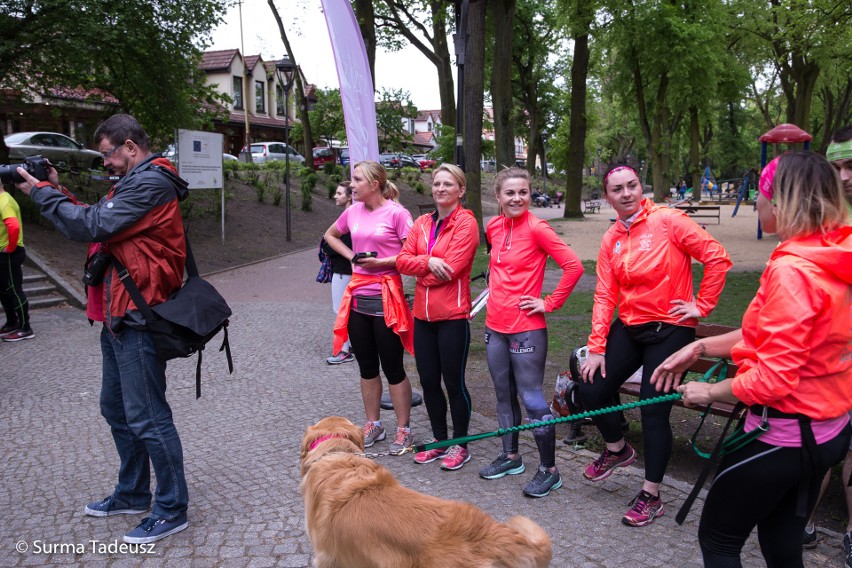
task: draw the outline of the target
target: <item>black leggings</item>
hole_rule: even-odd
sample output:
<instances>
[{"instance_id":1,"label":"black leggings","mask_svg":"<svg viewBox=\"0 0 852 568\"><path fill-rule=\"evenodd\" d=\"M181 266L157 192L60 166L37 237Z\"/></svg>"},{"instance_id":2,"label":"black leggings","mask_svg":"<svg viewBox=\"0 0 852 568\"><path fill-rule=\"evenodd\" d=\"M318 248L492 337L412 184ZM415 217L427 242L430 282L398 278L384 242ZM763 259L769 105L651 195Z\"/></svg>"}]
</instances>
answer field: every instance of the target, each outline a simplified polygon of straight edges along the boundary
<instances>
[{"instance_id":1,"label":"black leggings","mask_svg":"<svg viewBox=\"0 0 852 568\"><path fill-rule=\"evenodd\" d=\"M448 440L447 415L447 397L452 420L454 438L467 436L471 413L471 403L469 394L465 384L465 371L470 342L470 328L467 318L460 319L430 322L414 318L414 336L415 358L426 407L434 437L439 441ZM441 387L442 377L447 393L446 397Z\"/></svg>"},{"instance_id":2,"label":"black leggings","mask_svg":"<svg viewBox=\"0 0 852 568\"><path fill-rule=\"evenodd\" d=\"M677 350L693 341L695 336L695 328L662 324L656 324L628 328L619 319L612 324L607 340L607 349L605 357L606 379L602 378L600 371L596 372L593 383L581 382L579 391L586 410L595 410L612 404L620 387L641 366L643 370L640 396L642 400L662 395L650 383L650 378L656 367ZM654 483L662 483L672 448L672 432L669 420L673 402L663 402L640 407L645 455L645 480ZM607 444L623 439L620 413L611 412L593 417L593 421Z\"/></svg>"},{"instance_id":3,"label":"black leggings","mask_svg":"<svg viewBox=\"0 0 852 568\"><path fill-rule=\"evenodd\" d=\"M403 361L404 348L398 335L385 324L384 316L375 316L367 315L351 310L349 315L348 326L348 332L353 352L359 365L360 372L362 379L373 379L379 376L380 364L389 384L393 385L401 383L406 377Z\"/></svg>"},{"instance_id":4,"label":"black leggings","mask_svg":"<svg viewBox=\"0 0 852 568\"><path fill-rule=\"evenodd\" d=\"M6 319L5 325L18 328L30 328L28 313L28 300L23 290L22 265L26 257L25 248L18 247L11 253L0 252L0 301L4 310Z\"/></svg>"},{"instance_id":5,"label":"black leggings","mask_svg":"<svg viewBox=\"0 0 852 568\"><path fill-rule=\"evenodd\" d=\"M485 339L487 363L495 388L498 424L502 429L520 425L522 418L518 397L523 401L529 422L547 421L552 418L548 403L545 399L542 390L548 345L547 328L511 334L502 334L486 327ZM555 427L551 425L532 429L542 465L549 468L555 466ZM503 451L508 454L518 453L518 432L502 436Z\"/></svg>"},{"instance_id":6,"label":"black leggings","mask_svg":"<svg viewBox=\"0 0 852 568\"><path fill-rule=\"evenodd\" d=\"M733 453L722 458L717 475L709 491L703 507L698 534L705 568L741 568L740 552L751 531L757 525L759 546L769 568L802 567L802 536L807 517L795 515L800 483L808 483L808 511L813 510L825 472L844 458L850 442L850 428L848 424L841 433L833 439L817 446L818 466L805 479L802 464L802 448L777 447L756 441Z\"/></svg>"}]
</instances>

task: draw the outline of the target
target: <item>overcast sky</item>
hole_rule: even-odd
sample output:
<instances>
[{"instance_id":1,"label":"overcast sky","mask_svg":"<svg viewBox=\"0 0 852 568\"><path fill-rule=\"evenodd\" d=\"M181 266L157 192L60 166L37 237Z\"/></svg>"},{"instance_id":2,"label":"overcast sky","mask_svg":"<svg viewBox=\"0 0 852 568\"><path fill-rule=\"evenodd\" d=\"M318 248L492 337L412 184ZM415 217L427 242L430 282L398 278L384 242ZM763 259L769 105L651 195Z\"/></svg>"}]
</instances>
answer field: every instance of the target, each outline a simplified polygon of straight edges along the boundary
<instances>
[{"instance_id":1,"label":"overcast sky","mask_svg":"<svg viewBox=\"0 0 852 568\"><path fill-rule=\"evenodd\" d=\"M277 0L276 5L285 27L296 61L301 67L308 81L322 88L337 88L339 85L326 24L321 8L320 0ZM223 24L214 30L211 36L213 43L209 49L219 50L230 49L241 49L245 55L260 55L267 61L281 58L285 52L278 27L266 0L243 0L242 17L244 52L240 45L240 12L238 6L234 6L226 13ZM377 88L404 89L410 92L412 101L419 110L440 109L436 69L420 51L411 46L402 51L394 53L377 50L376 61Z\"/></svg>"}]
</instances>

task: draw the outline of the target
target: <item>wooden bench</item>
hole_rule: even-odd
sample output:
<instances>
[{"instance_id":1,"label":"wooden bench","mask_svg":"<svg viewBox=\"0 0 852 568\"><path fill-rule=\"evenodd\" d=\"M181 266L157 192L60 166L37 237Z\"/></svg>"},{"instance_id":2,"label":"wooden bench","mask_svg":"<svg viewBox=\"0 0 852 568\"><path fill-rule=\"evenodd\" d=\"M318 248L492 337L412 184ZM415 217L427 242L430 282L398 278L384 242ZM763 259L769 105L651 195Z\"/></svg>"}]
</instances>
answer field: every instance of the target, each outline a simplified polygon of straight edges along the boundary
<instances>
[{"instance_id":1,"label":"wooden bench","mask_svg":"<svg viewBox=\"0 0 852 568\"><path fill-rule=\"evenodd\" d=\"M715 336L730 332L737 328L716 324L704 323L700 323L696 330L696 339ZM688 369L688 373L696 373L702 375L708 371L716 361L716 359L707 359L701 358ZM735 405L727 402L716 402L711 407L711 413L716 415L728 417L732 415ZM640 383L624 383L620 389L620 393L638 398L640 393ZM737 373L737 366L729 361L728 366L727 378L731 378ZM701 412L705 410L704 406L697 407L684 407ZM679 406L683 406L682 400L679 400L674 403Z\"/></svg>"},{"instance_id":2,"label":"wooden bench","mask_svg":"<svg viewBox=\"0 0 852 568\"><path fill-rule=\"evenodd\" d=\"M690 218L714 218L717 220L717 224L721 224L721 206L689 205L676 205L675 208L685 212Z\"/></svg>"},{"instance_id":3,"label":"wooden bench","mask_svg":"<svg viewBox=\"0 0 852 568\"><path fill-rule=\"evenodd\" d=\"M584 209L584 213L596 213L600 211L601 204L600 201L595 200L591 199L583 199Z\"/></svg>"}]
</instances>

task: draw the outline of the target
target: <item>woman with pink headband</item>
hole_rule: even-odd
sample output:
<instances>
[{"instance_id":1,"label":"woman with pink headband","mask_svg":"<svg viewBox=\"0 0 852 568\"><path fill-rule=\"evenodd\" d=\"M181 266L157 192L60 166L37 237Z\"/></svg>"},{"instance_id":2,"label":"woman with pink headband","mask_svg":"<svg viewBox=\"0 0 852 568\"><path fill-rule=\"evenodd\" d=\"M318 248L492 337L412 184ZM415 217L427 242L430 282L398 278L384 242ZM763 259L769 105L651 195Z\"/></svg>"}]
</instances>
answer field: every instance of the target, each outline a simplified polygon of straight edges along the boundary
<instances>
[{"instance_id":1,"label":"woman with pink headband","mask_svg":"<svg viewBox=\"0 0 852 568\"><path fill-rule=\"evenodd\" d=\"M610 167L603 180L605 198L618 214L618 219L604 235L597 262L597 284L592 315L592 331L588 341L589 355L581 367L582 381L580 392L586 410L595 410L609 405L623 383L641 367L643 371L640 399L658 396L650 380L654 368L671 354L694 340L698 317L707 317L715 307L732 263L722 245L680 210L658 205L643 197L643 189L636 171L626 164ZM640 407L645 454L645 482L621 520L628 526L646 526L664 513L659 490L672 449L672 432L669 420L672 403L661 403ZM633 464L637 452L624 440L619 413L608 413L592 418L607 445L603 453L584 469L585 479L599 481L610 476L615 468ZM704 264L704 274L697 298L693 296L692 258ZM617 307L619 317L612 322Z\"/></svg>"}]
</instances>

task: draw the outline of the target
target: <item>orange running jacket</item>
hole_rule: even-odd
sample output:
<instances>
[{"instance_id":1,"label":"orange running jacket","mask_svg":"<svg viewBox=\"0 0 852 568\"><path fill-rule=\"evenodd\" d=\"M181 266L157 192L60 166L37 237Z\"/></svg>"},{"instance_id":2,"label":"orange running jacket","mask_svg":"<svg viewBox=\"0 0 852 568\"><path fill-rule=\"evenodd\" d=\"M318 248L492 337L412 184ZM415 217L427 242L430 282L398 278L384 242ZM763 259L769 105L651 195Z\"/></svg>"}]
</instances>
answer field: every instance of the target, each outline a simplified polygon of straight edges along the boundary
<instances>
[{"instance_id":1,"label":"orange running jacket","mask_svg":"<svg viewBox=\"0 0 852 568\"><path fill-rule=\"evenodd\" d=\"M640 212L628 230L619 219L604 235L597 263L597 282L592 317L592 331L587 344L591 352L602 354L606 352L606 342L613 316L617 306L619 319L626 325L631 326L654 322L675 324L680 316L669 314L672 300L695 301L702 317L709 315L715 307L724 285L726 274L733 264L723 246L681 211L672 208L657 206L647 199L642 199ZM697 299L693 297L692 257L704 264L704 273ZM677 325L696 327L698 320L693 318Z\"/></svg>"}]
</instances>

